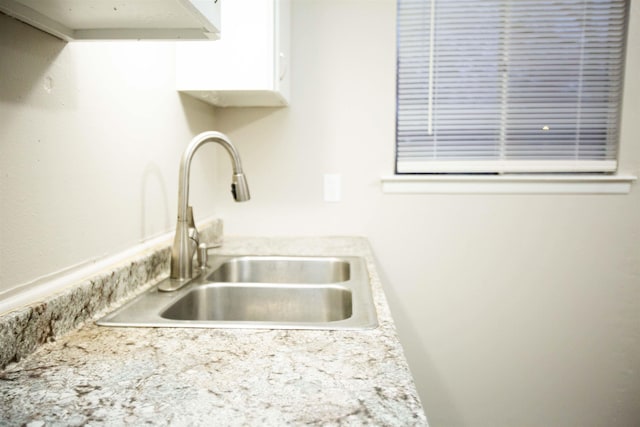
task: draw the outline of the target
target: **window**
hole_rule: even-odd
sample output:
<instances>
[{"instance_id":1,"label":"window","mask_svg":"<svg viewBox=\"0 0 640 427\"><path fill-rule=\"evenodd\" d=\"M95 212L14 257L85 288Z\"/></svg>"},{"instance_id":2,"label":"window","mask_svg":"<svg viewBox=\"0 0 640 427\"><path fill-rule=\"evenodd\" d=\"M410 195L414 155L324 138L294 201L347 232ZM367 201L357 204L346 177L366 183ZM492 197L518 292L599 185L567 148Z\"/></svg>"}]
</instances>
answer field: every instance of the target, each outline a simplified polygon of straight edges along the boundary
<instances>
[{"instance_id":1,"label":"window","mask_svg":"<svg viewBox=\"0 0 640 427\"><path fill-rule=\"evenodd\" d=\"M396 142L396 173L603 173L616 171L619 118L623 76L626 0L398 0L398 44Z\"/></svg>"}]
</instances>

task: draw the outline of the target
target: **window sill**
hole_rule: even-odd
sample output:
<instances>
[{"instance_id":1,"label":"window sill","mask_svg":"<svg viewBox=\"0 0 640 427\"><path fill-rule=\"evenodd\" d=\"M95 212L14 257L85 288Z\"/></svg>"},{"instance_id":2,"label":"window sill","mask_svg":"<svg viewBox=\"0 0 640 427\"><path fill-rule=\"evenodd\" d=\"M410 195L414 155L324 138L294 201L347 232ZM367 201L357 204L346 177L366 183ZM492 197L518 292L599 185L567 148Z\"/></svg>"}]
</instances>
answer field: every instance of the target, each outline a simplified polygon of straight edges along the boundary
<instances>
[{"instance_id":1,"label":"window sill","mask_svg":"<svg viewBox=\"0 0 640 427\"><path fill-rule=\"evenodd\" d=\"M626 194L630 192L632 183L638 178L631 175L394 175L381 177L382 189L383 193L394 194Z\"/></svg>"}]
</instances>

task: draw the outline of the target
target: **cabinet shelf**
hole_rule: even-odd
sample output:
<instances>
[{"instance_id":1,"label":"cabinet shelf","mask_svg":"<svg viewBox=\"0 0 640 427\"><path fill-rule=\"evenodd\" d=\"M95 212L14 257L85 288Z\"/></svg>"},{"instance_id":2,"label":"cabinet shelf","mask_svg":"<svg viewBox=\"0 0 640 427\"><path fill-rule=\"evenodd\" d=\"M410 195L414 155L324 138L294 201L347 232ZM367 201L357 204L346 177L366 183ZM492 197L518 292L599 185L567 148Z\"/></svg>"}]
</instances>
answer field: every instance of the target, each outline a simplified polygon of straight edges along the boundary
<instances>
[{"instance_id":1,"label":"cabinet shelf","mask_svg":"<svg viewBox=\"0 0 640 427\"><path fill-rule=\"evenodd\" d=\"M0 11L66 41L81 40L108 40L131 39L172 40L178 39L191 40L209 39L214 40L219 38L220 26L220 0L36 0L0 0Z\"/></svg>"}]
</instances>

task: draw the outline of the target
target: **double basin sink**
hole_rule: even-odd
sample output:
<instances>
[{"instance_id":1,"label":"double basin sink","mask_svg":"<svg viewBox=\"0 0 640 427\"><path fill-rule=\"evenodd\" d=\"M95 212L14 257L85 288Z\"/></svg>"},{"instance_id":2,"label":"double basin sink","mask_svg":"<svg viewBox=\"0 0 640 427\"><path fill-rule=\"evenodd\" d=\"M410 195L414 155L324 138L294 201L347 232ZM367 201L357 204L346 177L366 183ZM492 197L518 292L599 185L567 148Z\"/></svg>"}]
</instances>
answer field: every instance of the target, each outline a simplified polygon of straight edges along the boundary
<instances>
[{"instance_id":1,"label":"double basin sink","mask_svg":"<svg viewBox=\"0 0 640 427\"><path fill-rule=\"evenodd\" d=\"M158 290L160 283L120 308L96 322L104 326L157 327L245 328L291 329L364 329L377 327L377 319L365 259L358 257L238 256L222 256L216 255L207 267L196 277L177 291L165 292Z\"/></svg>"}]
</instances>

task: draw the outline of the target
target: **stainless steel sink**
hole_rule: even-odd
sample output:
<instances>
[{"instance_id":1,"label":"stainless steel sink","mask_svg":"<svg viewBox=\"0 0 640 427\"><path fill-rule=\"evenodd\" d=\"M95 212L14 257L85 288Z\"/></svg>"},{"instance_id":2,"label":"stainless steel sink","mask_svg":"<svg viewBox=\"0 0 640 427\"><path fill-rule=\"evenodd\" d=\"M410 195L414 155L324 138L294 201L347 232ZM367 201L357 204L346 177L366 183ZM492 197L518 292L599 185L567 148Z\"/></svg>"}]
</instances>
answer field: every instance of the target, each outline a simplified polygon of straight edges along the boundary
<instances>
[{"instance_id":1,"label":"stainless steel sink","mask_svg":"<svg viewBox=\"0 0 640 427\"><path fill-rule=\"evenodd\" d=\"M195 327L210 328L326 329L364 329L378 326L366 265L363 258L355 257L242 256L214 256L209 268L178 291L172 292L160 292L157 285L117 310L96 322L105 326Z\"/></svg>"},{"instance_id":2,"label":"stainless steel sink","mask_svg":"<svg viewBox=\"0 0 640 427\"><path fill-rule=\"evenodd\" d=\"M351 291L344 288L333 286L314 286L300 285L278 286L232 286L213 283L195 288L166 309L160 316L168 319L185 320L220 321L314 322L330 322L348 319L352 314L352 304Z\"/></svg>"},{"instance_id":3,"label":"stainless steel sink","mask_svg":"<svg viewBox=\"0 0 640 427\"><path fill-rule=\"evenodd\" d=\"M331 257L320 258L316 257L295 257L259 256L244 256L231 259L223 263L213 273L208 276L208 280L215 282L245 282L268 283L299 283L318 284L344 282L350 279L350 263L339 258Z\"/></svg>"}]
</instances>

